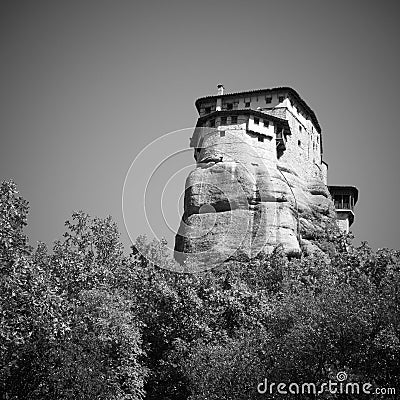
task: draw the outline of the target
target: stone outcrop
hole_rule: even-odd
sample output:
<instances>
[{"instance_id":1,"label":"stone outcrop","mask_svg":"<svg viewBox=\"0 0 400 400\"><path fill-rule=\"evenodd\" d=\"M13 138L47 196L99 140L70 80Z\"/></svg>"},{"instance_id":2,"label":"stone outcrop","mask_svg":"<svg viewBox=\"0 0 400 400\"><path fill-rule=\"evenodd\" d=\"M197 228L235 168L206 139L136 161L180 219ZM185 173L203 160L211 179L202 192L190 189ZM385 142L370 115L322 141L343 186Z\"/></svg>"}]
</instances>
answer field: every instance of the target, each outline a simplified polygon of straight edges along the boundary
<instances>
[{"instance_id":1,"label":"stone outcrop","mask_svg":"<svg viewBox=\"0 0 400 400\"><path fill-rule=\"evenodd\" d=\"M241 252L252 258L261 251L270 252L279 244L290 257L319 251L315 238L337 217L327 184L327 165L323 160L323 153L321 128L315 114L294 89L285 87L224 94L220 84L217 95L200 98L195 103L199 116L191 142L197 164L187 179L185 189L184 213L175 242L175 258L182 263L185 259L192 261L200 268L210 268ZM353 208L357 198L357 190L353 188L329 187L336 193L335 202L339 207L348 228L354 218Z\"/></svg>"},{"instance_id":2,"label":"stone outcrop","mask_svg":"<svg viewBox=\"0 0 400 400\"><path fill-rule=\"evenodd\" d=\"M275 155L247 140L252 139L245 130L227 130L224 134L226 146L222 143L201 148L197 155L197 166L187 178L185 190L184 213L175 244L176 259L181 262L188 258L198 263L213 265L225 260L239 251L252 258L262 251L271 251L277 244L281 244L288 255L296 256L303 252L311 252L317 250L312 241L327 221L335 216L333 204L321 174L299 174L299 165L290 165L283 159L278 161ZM271 152L275 151L275 144L273 144Z\"/></svg>"}]
</instances>

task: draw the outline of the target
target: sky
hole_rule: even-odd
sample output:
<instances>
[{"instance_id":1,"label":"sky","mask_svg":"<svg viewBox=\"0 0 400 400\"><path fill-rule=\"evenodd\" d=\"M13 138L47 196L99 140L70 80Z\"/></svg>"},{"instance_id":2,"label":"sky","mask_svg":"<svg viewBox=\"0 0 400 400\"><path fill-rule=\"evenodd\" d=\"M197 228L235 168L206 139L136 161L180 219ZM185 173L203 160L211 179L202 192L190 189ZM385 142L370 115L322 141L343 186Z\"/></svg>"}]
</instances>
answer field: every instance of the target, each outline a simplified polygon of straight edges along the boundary
<instances>
[{"instance_id":1,"label":"sky","mask_svg":"<svg viewBox=\"0 0 400 400\"><path fill-rule=\"evenodd\" d=\"M228 92L283 86L293 87L315 112L322 128L325 161L329 164L328 184L357 186L360 192L353 229L356 243L367 240L373 248L399 248L400 220L398 209L399 187L399 145L398 112L400 35L398 2L387 0L382 2L305 0L267 1L122 1L87 0L71 1L27 1L1 0L0 8L0 180L15 180L22 196L31 203L27 232L33 246L40 240L50 244L63 234L65 221L78 209L97 217L112 216L118 224L124 244L129 245L129 239L153 229L156 236L163 235L171 243L183 212L182 197L185 177L194 164L192 151L188 151L189 138L197 119L194 102L197 98L216 93L216 84L223 83ZM162 213L158 209L160 199L155 188L162 191ZM124 213L121 206L124 182L125 186Z\"/></svg>"}]
</instances>

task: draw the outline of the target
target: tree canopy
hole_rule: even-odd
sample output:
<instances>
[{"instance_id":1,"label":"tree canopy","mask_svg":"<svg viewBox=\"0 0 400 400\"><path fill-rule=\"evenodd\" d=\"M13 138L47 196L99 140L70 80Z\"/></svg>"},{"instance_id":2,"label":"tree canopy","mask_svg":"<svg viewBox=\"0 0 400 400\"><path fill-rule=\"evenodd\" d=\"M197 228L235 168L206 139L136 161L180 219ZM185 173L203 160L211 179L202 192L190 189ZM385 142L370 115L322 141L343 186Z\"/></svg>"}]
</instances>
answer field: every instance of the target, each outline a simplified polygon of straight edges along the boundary
<instances>
[{"instance_id":1,"label":"tree canopy","mask_svg":"<svg viewBox=\"0 0 400 400\"><path fill-rule=\"evenodd\" d=\"M199 399L316 398L312 393L303 395L271 393L261 394L257 389L263 381L319 385L330 380L337 382L338 372L346 373L346 382L370 383L373 388L400 388L400 252L387 249L372 250L366 242L355 248L349 236L343 235L332 225L319 239L321 253L289 260L278 246L272 254L261 253L251 261L239 254L214 270L189 274L168 271L149 261L135 246L125 255L116 224L109 218L93 218L83 212L75 212L66 223L64 235L49 249L41 242L33 249L24 233L29 204L20 197L13 182L3 182L0 187L0 353L0 389L4 399L103 399L122 400ZM142 236L140 246L160 258L166 257L162 242L147 242ZM321 399L343 398L325 391L319 395ZM363 399L369 396L362 394L347 394L345 398ZM382 398L397 398L395 394L385 394Z\"/></svg>"}]
</instances>

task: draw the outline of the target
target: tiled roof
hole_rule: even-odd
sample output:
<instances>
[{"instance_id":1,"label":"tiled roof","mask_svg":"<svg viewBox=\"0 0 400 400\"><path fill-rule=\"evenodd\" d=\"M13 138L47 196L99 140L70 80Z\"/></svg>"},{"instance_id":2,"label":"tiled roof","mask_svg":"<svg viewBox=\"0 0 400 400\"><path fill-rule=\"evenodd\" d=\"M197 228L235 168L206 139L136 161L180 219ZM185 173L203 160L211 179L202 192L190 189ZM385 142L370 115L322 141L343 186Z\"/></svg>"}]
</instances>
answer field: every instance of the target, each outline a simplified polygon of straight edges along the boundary
<instances>
[{"instance_id":1,"label":"tiled roof","mask_svg":"<svg viewBox=\"0 0 400 400\"><path fill-rule=\"evenodd\" d=\"M203 101L220 97L224 98L234 96L243 96L255 94L269 93L273 93L277 92L282 91L288 92L289 96L292 96L294 100L302 106L306 111L309 115L318 132L321 133L321 128L319 124L318 120L314 112L300 96L295 90L289 87L275 87L277 88L261 89L253 90L241 92L225 93L222 95L215 95L207 96L200 98L195 101L195 105L198 111L199 110L199 106Z\"/></svg>"}]
</instances>

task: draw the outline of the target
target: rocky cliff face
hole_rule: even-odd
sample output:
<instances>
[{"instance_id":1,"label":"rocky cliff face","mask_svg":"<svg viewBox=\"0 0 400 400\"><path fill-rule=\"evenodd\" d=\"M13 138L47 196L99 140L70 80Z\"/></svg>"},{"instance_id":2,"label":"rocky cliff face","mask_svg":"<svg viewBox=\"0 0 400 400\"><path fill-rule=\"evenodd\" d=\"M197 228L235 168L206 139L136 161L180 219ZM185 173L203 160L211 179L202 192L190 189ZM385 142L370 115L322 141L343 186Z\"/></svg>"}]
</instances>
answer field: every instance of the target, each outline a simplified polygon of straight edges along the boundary
<instances>
[{"instance_id":1,"label":"rocky cliff face","mask_svg":"<svg viewBox=\"0 0 400 400\"><path fill-rule=\"evenodd\" d=\"M225 131L223 139L218 133L202 136L202 147L197 149L197 167L192 171L187 179L185 189L184 215L175 241L176 259L181 262L187 258L197 263L211 267L225 260L239 251L253 257L262 250L270 251L278 244L282 244L287 255L298 255L302 252L310 253L316 250L313 240L316 233L322 229L327 221L335 217L334 207L322 175L312 171L304 172L299 165L290 165L289 159L282 157L278 160L276 154L276 143L274 138L268 138L269 144L260 143L245 130Z\"/></svg>"}]
</instances>

